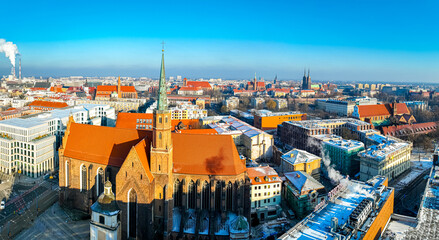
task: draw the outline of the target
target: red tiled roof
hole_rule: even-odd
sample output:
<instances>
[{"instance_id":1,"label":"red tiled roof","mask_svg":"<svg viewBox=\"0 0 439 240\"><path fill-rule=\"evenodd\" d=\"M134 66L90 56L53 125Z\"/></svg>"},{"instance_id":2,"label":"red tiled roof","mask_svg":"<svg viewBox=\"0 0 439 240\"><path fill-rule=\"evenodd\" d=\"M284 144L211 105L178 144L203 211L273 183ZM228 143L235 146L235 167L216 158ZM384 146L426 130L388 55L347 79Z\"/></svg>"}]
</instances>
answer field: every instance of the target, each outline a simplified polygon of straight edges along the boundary
<instances>
[{"instance_id":1,"label":"red tiled roof","mask_svg":"<svg viewBox=\"0 0 439 240\"><path fill-rule=\"evenodd\" d=\"M117 86L113 85L100 85L98 86L97 87L97 92L103 91L108 92L112 92L117 91Z\"/></svg>"},{"instance_id":2,"label":"red tiled roof","mask_svg":"<svg viewBox=\"0 0 439 240\"><path fill-rule=\"evenodd\" d=\"M265 82L261 82L259 81L256 83L258 87L265 87ZM249 80L248 85L252 85L253 87L253 81L250 82Z\"/></svg>"},{"instance_id":3,"label":"red tiled roof","mask_svg":"<svg viewBox=\"0 0 439 240\"><path fill-rule=\"evenodd\" d=\"M35 100L28 105L32 107L37 107L54 108L63 108L68 106L68 104L64 102L59 102L43 101Z\"/></svg>"},{"instance_id":4,"label":"red tiled roof","mask_svg":"<svg viewBox=\"0 0 439 240\"><path fill-rule=\"evenodd\" d=\"M201 87L182 87L178 90L181 91L197 91L201 90Z\"/></svg>"},{"instance_id":5,"label":"red tiled roof","mask_svg":"<svg viewBox=\"0 0 439 240\"><path fill-rule=\"evenodd\" d=\"M69 130L66 137L66 146L64 152L64 156L85 161L106 165L120 167L133 147L141 160L145 170L149 171L148 161L150 156L149 148L152 135L152 131L148 131L97 126L83 124L71 123ZM214 135L196 134L172 133L173 147L173 169L174 173L209 175L235 175L240 174L246 171L245 162L241 160L231 135ZM147 177L151 180L152 174Z\"/></svg>"},{"instance_id":6,"label":"red tiled roof","mask_svg":"<svg viewBox=\"0 0 439 240\"><path fill-rule=\"evenodd\" d=\"M152 131L146 131L130 129L106 127L83 124L71 123L70 129L65 149L64 156L95 163L120 167L125 159L131 148L141 141L143 138L148 137L151 139Z\"/></svg>"},{"instance_id":7,"label":"red tiled roof","mask_svg":"<svg viewBox=\"0 0 439 240\"><path fill-rule=\"evenodd\" d=\"M179 133L194 134L218 134L218 132L214 129L182 129L184 130L179 130Z\"/></svg>"},{"instance_id":8,"label":"red tiled roof","mask_svg":"<svg viewBox=\"0 0 439 240\"><path fill-rule=\"evenodd\" d=\"M149 168L149 160L150 152L151 146L150 148L151 142L146 139L142 139L141 141L134 146L134 150L137 154L141 162L144 169L147 174L148 179L150 183L152 182L154 178Z\"/></svg>"},{"instance_id":9,"label":"red tiled roof","mask_svg":"<svg viewBox=\"0 0 439 240\"><path fill-rule=\"evenodd\" d=\"M207 88L211 89L212 87L209 82L205 81L187 81L187 86L192 87L196 87Z\"/></svg>"},{"instance_id":10,"label":"red tiled roof","mask_svg":"<svg viewBox=\"0 0 439 240\"><path fill-rule=\"evenodd\" d=\"M252 185L265 184L280 182L281 182L277 172L272 168L268 166L263 166L265 167L257 167L247 168L248 177L250 178ZM259 181L256 181L255 177L259 177ZM269 177L268 182L265 178L266 176ZM273 180L273 177L277 177L277 180Z\"/></svg>"},{"instance_id":11,"label":"red tiled roof","mask_svg":"<svg viewBox=\"0 0 439 240\"><path fill-rule=\"evenodd\" d=\"M418 123L414 124L402 125L383 127L382 130L384 135L407 135L412 133L416 134L417 133L427 133L433 131L438 128L438 123L436 122L429 122L425 123ZM401 132L397 131L402 131L402 134Z\"/></svg>"},{"instance_id":12,"label":"red tiled roof","mask_svg":"<svg viewBox=\"0 0 439 240\"><path fill-rule=\"evenodd\" d=\"M136 129L136 125L150 125L153 123L137 123L137 119L149 119L153 120L153 114L151 113L134 113L120 112L117 117L116 123L116 127L119 128L123 128ZM185 125L189 127L190 125L192 128L200 126L199 125L199 120L197 119L175 119L171 120L172 129L175 129L175 126L179 124L181 122Z\"/></svg>"},{"instance_id":13,"label":"red tiled roof","mask_svg":"<svg viewBox=\"0 0 439 240\"><path fill-rule=\"evenodd\" d=\"M358 111L361 118L366 117L389 115L393 114L392 113L392 104L378 104L374 105L360 105L356 107L358 107ZM406 113L406 114L410 114L410 112L405 103L396 103L397 111L396 115L398 115Z\"/></svg>"},{"instance_id":14,"label":"red tiled roof","mask_svg":"<svg viewBox=\"0 0 439 240\"><path fill-rule=\"evenodd\" d=\"M173 133L172 136L173 141L174 169L174 173L209 175L236 175L246 171L245 163L240 158L232 137L229 135L217 135L191 134Z\"/></svg>"},{"instance_id":15,"label":"red tiled roof","mask_svg":"<svg viewBox=\"0 0 439 240\"><path fill-rule=\"evenodd\" d=\"M153 119L153 114L151 113L134 113L120 112L117 117L116 124L116 128L125 128L136 129L136 125L140 124L141 123L137 123L137 119Z\"/></svg>"},{"instance_id":16,"label":"red tiled roof","mask_svg":"<svg viewBox=\"0 0 439 240\"><path fill-rule=\"evenodd\" d=\"M133 93L137 92L134 86L121 86L121 92L135 92Z\"/></svg>"}]
</instances>

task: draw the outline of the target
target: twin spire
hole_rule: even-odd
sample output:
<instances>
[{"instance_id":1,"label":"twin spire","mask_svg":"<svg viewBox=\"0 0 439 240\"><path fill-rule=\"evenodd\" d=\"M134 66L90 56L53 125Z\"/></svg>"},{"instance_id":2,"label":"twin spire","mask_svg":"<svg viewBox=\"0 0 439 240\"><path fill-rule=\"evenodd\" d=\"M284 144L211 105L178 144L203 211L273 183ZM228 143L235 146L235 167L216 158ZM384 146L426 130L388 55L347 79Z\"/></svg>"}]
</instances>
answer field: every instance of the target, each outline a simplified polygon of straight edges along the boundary
<instances>
[{"instance_id":1,"label":"twin spire","mask_svg":"<svg viewBox=\"0 0 439 240\"><path fill-rule=\"evenodd\" d=\"M306 77L306 68L304 68L304 77ZM308 78L310 75L310 70L308 67Z\"/></svg>"}]
</instances>

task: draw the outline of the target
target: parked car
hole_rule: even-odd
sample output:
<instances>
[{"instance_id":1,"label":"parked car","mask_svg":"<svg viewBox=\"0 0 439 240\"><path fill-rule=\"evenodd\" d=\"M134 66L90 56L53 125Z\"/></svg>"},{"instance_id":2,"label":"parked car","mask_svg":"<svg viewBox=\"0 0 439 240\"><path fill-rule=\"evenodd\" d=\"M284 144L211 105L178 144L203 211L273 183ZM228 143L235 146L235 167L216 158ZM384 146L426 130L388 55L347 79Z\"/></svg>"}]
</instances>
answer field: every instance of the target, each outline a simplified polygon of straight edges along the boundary
<instances>
[{"instance_id":1,"label":"parked car","mask_svg":"<svg viewBox=\"0 0 439 240\"><path fill-rule=\"evenodd\" d=\"M1 201L0 206L1 211L2 210L5 209L5 201Z\"/></svg>"}]
</instances>

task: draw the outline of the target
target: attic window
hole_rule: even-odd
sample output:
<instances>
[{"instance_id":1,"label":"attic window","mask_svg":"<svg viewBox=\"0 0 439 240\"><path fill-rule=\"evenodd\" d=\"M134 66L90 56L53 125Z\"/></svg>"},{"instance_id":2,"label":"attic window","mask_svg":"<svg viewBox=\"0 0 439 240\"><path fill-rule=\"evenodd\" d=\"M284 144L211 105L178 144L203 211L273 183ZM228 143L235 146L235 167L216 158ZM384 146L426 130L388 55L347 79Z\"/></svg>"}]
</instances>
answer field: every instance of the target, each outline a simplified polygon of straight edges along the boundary
<instances>
[{"instance_id":1,"label":"attic window","mask_svg":"<svg viewBox=\"0 0 439 240\"><path fill-rule=\"evenodd\" d=\"M260 182L260 178L259 177L255 177L255 180L256 182Z\"/></svg>"},{"instance_id":2,"label":"attic window","mask_svg":"<svg viewBox=\"0 0 439 240\"><path fill-rule=\"evenodd\" d=\"M265 176L264 179L266 181L270 181L269 177L267 176Z\"/></svg>"}]
</instances>

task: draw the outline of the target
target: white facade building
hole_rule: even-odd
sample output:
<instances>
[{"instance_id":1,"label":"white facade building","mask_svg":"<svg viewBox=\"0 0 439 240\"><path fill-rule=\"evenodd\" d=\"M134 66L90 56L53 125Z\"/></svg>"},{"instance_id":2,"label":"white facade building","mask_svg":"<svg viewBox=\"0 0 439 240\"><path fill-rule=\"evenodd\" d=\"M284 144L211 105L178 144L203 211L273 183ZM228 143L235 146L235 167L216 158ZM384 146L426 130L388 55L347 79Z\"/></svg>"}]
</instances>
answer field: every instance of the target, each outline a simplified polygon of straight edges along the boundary
<instances>
[{"instance_id":1,"label":"white facade building","mask_svg":"<svg viewBox=\"0 0 439 240\"><path fill-rule=\"evenodd\" d=\"M57 149L60 143L70 115L78 123L87 124L100 125L109 119L114 122L115 116L114 109L104 105L98 105L87 104L53 110L48 112L44 112L0 121L0 170L7 174L11 174L15 172L19 172L31 177L38 177L49 171L53 171L57 167L58 163Z\"/></svg>"},{"instance_id":2,"label":"white facade building","mask_svg":"<svg viewBox=\"0 0 439 240\"><path fill-rule=\"evenodd\" d=\"M228 99L224 100L223 101L223 105L225 105L229 111L230 110L237 108L239 105L239 98L237 97L229 97Z\"/></svg>"},{"instance_id":3,"label":"white facade building","mask_svg":"<svg viewBox=\"0 0 439 240\"><path fill-rule=\"evenodd\" d=\"M277 218L281 211L280 205L281 201L282 185L282 181L275 170L268 166L263 167L259 167L247 168L248 173L251 183L251 211L252 219L256 217L261 221L264 221L270 219Z\"/></svg>"},{"instance_id":4,"label":"white facade building","mask_svg":"<svg viewBox=\"0 0 439 240\"><path fill-rule=\"evenodd\" d=\"M179 104L175 107L170 108L171 112L171 118L174 119L198 119L202 118L207 117L208 113L209 112L205 109L201 109L200 106L196 105L189 104L185 102L184 104Z\"/></svg>"},{"instance_id":5,"label":"white facade building","mask_svg":"<svg viewBox=\"0 0 439 240\"><path fill-rule=\"evenodd\" d=\"M373 145L358 154L360 158L360 181L366 181L378 175L387 177L390 181L397 177L411 167L411 162L410 162L412 147L412 143L401 140L397 138L375 134L368 137L368 140L377 143L377 145Z\"/></svg>"}]
</instances>

